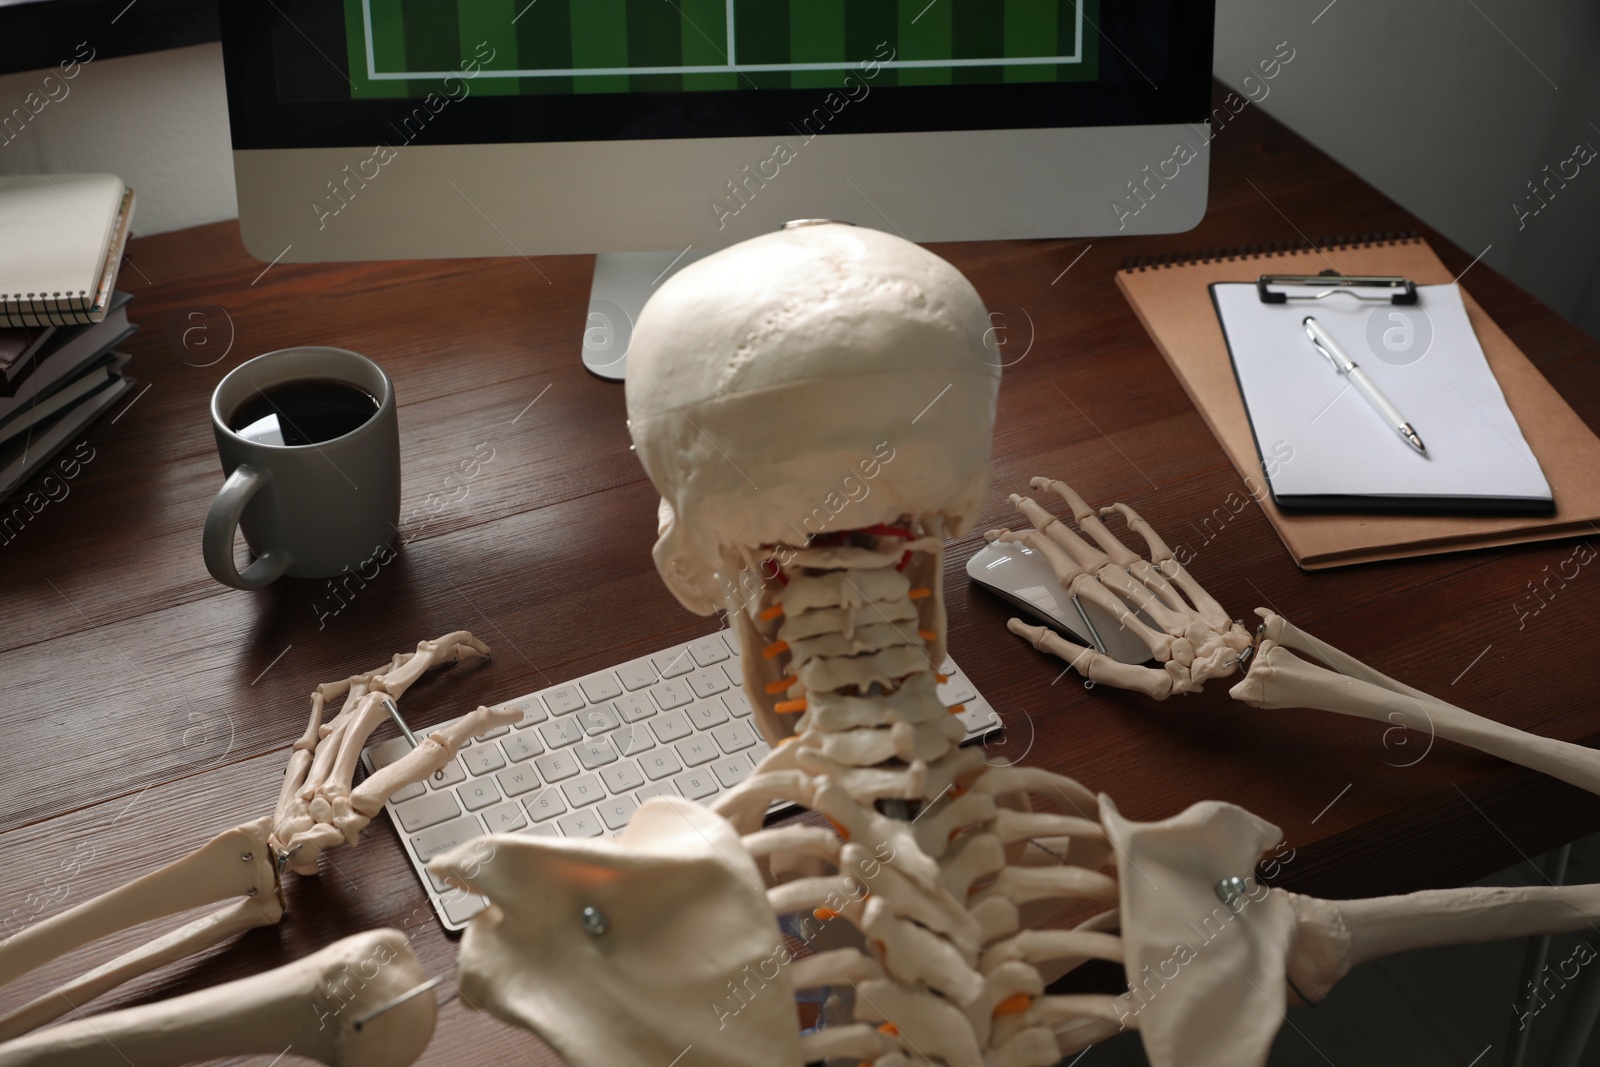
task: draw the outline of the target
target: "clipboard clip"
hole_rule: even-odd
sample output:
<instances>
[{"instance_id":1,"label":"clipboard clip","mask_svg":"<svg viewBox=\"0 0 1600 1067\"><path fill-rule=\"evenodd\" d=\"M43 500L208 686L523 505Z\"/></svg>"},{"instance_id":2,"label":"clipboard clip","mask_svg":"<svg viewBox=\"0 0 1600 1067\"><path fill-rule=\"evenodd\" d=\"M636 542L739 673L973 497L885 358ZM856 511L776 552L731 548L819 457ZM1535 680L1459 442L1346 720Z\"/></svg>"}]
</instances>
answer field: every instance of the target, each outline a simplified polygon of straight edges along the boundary
<instances>
[{"instance_id":1,"label":"clipboard clip","mask_svg":"<svg viewBox=\"0 0 1600 1067\"><path fill-rule=\"evenodd\" d=\"M1293 300L1317 301L1334 294L1344 294L1361 301L1386 302L1395 305L1414 305L1418 303L1418 295L1414 281L1400 276L1347 276L1328 270L1316 275L1261 275L1255 284L1262 303L1283 304ZM1293 293L1274 291L1273 287L1316 287L1319 291L1312 293ZM1378 290L1375 294L1361 292L1357 290Z\"/></svg>"}]
</instances>

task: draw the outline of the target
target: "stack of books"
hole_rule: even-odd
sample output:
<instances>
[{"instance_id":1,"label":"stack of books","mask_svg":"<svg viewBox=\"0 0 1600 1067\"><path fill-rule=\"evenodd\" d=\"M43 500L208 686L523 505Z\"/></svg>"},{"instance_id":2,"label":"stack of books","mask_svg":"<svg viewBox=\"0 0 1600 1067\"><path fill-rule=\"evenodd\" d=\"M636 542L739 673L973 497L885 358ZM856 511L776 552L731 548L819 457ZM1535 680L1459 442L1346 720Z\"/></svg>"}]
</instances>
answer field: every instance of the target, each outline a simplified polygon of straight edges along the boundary
<instances>
[{"instance_id":1,"label":"stack of books","mask_svg":"<svg viewBox=\"0 0 1600 1067\"><path fill-rule=\"evenodd\" d=\"M134 193L112 174L36 175L0 179L0 321L0 501L24 485L89 424L114 405L134 384L122 371L130 358L115 349L136 330L127 317L128 294L113 289L134 208Z\"/></svg>"}]
</instances>

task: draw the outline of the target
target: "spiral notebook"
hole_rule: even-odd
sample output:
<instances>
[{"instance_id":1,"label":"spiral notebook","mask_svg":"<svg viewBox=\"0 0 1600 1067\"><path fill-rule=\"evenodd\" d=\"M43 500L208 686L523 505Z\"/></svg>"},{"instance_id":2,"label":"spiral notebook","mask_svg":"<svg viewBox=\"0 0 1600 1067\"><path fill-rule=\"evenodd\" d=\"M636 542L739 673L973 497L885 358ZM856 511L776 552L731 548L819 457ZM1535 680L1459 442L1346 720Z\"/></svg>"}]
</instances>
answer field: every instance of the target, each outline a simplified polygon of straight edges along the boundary
<instances>
[{"instance_id":1,"label":"spiral notebook","mask_svg":"<svg viewBox=\"0 0 1600 1067\"><path fill-rule=\"evenodd\" d=\"M78 174L74 175L25 175L0 178L0 296L0 328L33 327L100 322L107 312L134 208L134 194L113 174Z\"/></svg>"},{"instance_id":2,"label":"spiral notebook","mask_svg":"<svg viewBox=\"0 0 1600 1067\"><path fill-rule=\"evenodd\" d=\"M1307 571L1355 563L1573 536L1600 525L1600 440L1464 288L1459 296L1468 320L1507 405L1550 488L1555 510L1550 515L1509 517L1396 514L1333 514L1286 512L1263 493L1257 494L1262 508L1297 564ZM1449 285L1453 276L1427 244L1416 236L1382 235L1372 239L1317 241L1318 249L1232 249L1131 264L1117 274L1118 285L1217 440L1248 485L1261 487L1266 476L1209 287L1217 283L1252 282L1261 274L1315 274L1330 267L1351 275L1402 275L1422 285Z\"/></svg>"}]
</instances>

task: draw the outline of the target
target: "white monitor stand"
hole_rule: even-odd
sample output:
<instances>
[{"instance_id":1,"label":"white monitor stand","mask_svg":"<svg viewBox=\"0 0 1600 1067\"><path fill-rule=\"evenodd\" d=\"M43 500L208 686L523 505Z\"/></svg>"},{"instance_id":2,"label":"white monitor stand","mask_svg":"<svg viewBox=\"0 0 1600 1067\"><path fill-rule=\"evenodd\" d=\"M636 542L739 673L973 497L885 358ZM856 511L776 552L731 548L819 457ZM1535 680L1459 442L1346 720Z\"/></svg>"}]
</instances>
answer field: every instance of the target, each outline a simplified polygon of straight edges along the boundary
<instances>
[{"instance_id":1,"label":"white monitor stand","mask_svg":"<svg viewBox=\"0 0 1600 1067\"><path fill-rule=\"evenodd\" d=\"M645 303L660 284L683 267L708 255L716 249L698 249L691 246L676 254L668 252L604 253L597 254L582 342L582 361L587 370L602 378L620 381L625 377L626 361L633 325Z\"/></svg>"}]
</instances>

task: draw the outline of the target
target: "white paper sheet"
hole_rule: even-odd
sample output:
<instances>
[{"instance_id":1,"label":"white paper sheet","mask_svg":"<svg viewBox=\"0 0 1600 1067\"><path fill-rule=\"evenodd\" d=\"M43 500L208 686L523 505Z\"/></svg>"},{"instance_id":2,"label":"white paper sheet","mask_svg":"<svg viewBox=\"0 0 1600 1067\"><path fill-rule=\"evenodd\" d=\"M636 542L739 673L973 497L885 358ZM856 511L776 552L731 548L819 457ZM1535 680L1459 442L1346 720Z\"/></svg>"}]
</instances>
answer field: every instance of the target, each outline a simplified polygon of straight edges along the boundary
<instances>
[{"instance_id":1,"label":"white paper sheet","mask_svg":"<svg viewBox=\"0 0 1600 1067\"><path fill-rule=\"evenodd\" d=\"M1280 498L1319 496L1551 499L1550 488L1487 363L1455 285L1418 286L1419 302L1415 307L1359 301L1345 294L1281 304L1263 304L1253 283L1225 283L1211 287L1273 494ZM1416 453L1311 343L1301 322L1312 314L1411 423L1426 445L1427 456Z\"/></svg>"}]
</instances>

